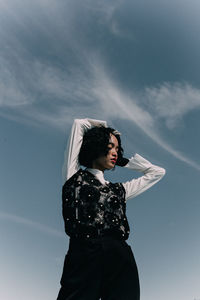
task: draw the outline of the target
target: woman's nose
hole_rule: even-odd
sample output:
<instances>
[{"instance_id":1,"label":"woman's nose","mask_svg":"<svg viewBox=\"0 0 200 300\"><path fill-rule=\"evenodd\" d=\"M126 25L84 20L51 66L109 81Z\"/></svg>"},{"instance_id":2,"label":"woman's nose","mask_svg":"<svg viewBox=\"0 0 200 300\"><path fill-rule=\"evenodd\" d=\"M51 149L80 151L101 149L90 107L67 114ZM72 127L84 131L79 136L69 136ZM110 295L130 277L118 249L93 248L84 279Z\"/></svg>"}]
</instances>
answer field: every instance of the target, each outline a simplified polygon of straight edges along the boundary
<instances>
[{"instance_id":1,"label":"woman's nose","mask_svg":"<svg viewBox=\"0 0 200 300\"><path fill-rule=\"evenodd\" d=\"M113 150L112 155L114 155L116 157L118 154L116 150Z\"/></svg>"}]
</instances>

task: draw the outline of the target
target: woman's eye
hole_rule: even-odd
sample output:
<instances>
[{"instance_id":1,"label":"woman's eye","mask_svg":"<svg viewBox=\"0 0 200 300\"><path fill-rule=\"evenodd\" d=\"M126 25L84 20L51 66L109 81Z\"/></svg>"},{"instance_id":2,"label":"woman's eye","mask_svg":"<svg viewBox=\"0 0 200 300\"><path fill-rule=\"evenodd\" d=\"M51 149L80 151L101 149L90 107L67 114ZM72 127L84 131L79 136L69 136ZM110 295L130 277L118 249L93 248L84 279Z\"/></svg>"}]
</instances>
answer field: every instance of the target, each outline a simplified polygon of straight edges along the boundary
<instances>
[{"instance_id":1,"label":"woman's eye","mask_svg":"<svg viewBox=\"0 0 200 300\"><path fill-rule=\"evenodd\" d=\"M108 147L108 149L109 151L113 149L112 147ZM119 151L119 149L116 149L117 154Z\"/></svg>"}]
</instances>

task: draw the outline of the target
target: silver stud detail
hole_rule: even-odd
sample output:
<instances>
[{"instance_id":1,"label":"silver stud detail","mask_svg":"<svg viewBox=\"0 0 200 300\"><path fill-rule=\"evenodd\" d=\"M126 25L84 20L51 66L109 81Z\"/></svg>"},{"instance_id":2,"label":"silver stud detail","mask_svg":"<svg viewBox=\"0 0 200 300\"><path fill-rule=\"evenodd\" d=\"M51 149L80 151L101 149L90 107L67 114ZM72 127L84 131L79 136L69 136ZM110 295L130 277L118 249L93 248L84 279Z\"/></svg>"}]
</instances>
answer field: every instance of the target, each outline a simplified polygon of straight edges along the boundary
<instances>
[{"instance_id":1,"label":"silver stud detail","mask_svg":"<svg viewBox=\"0 0 200 300\"><path fill-rule=\"evenodd\" d=\"M89 238L89 235L87 235L87 238Z\"/></svg>"}]
</instances>

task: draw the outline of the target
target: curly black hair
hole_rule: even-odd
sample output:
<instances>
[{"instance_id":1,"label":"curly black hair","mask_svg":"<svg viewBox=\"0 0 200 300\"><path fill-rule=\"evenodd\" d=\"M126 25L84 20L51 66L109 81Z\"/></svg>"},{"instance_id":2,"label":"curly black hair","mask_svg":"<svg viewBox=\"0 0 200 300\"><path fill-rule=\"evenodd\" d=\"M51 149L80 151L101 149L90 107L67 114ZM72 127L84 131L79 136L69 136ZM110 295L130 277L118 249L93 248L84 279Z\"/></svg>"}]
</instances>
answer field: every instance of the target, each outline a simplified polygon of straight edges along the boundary
<instances>
[{"instance_id":1,"label":"curly black hair","mask_svg":"<svg viewBox=\"0 0 200 300\"><path fill-rule=\"evenodd\" d=\"M108 146L110 138L110 134L112 134L117 138L118 142L119 149L118 150L118 161L123 157L123 153L124 151L121 145L121 139L119 134L117 134L115 129L111 127L105 127L102 125L98 126L96 126L89 129L85 132L83 136L83 140L78 157L78 160L79 164L92 169L92 165L93 161L101 156L105 156L108 154L109 150ZM112 170L116 168L114 167Z\"/></svg>"}]
</instances>

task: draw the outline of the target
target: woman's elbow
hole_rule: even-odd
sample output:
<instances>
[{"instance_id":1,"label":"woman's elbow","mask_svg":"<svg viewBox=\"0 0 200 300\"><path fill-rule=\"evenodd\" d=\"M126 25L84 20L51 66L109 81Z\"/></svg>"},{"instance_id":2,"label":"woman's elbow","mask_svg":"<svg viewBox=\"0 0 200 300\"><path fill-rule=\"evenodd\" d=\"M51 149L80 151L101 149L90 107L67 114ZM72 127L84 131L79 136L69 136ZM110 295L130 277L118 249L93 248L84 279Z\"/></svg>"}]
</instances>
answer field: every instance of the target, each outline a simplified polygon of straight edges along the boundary
<instances>
[{"instance_id":1,"label":"woman's elbow","mask_svg":"<svg viewBox=\"0 0 200 300\"><path fill-rule=\"evenodd\" d=\"M158 172L161 177L162 177L166 174L166 170L164 168L160 167L159 168Z\"/></svg>"}]
</instances>

